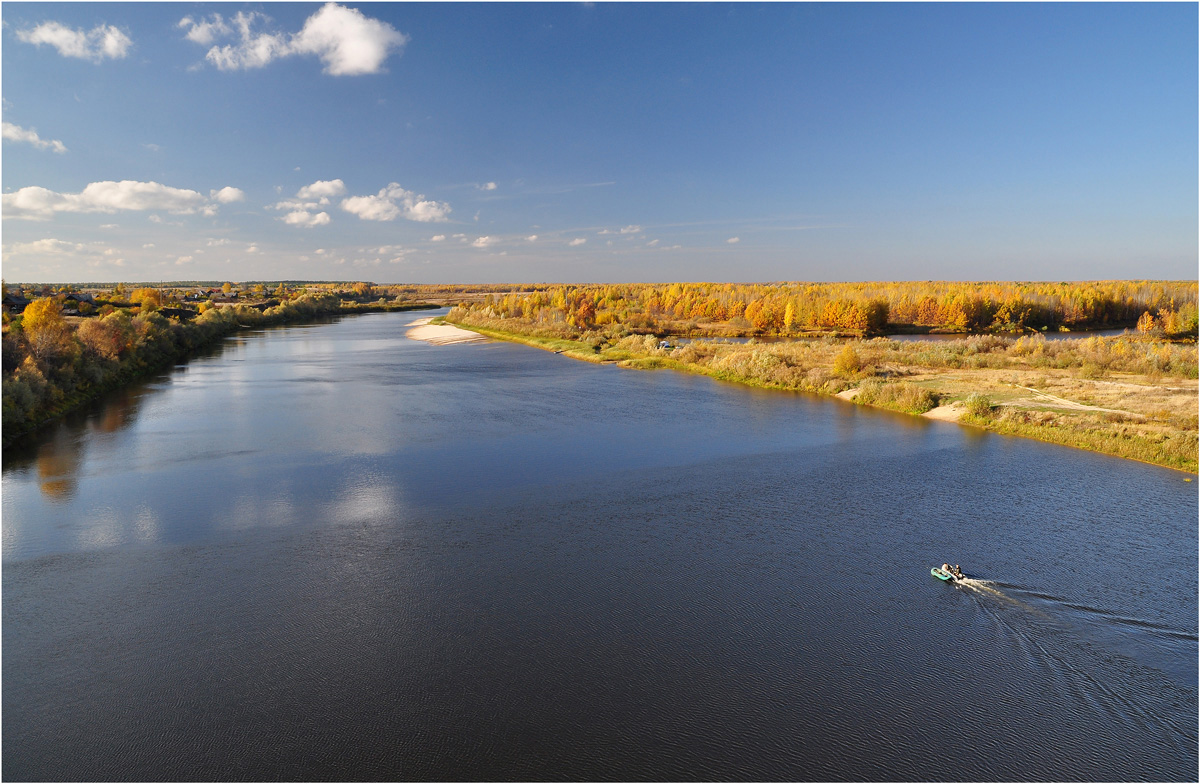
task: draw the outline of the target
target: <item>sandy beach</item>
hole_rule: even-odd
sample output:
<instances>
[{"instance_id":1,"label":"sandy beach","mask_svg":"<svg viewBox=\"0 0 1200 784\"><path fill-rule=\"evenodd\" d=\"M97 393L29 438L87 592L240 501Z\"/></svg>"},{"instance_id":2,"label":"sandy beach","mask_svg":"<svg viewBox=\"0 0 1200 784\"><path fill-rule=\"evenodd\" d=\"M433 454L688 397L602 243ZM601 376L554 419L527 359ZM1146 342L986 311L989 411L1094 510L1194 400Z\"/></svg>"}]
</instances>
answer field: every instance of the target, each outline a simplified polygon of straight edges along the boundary
<instances>
[{"instance_id":1,"label":"sandy beach","mask_svg":"<svg viewBox=\"0 0 1200 784\"><path fill-rule=\"evenodd\" d=\"M432 318L425 318L414 321L406 333L406 337L436 345L442 345L477 342L482 342L489 339L480 334L449 325L431 325Z\"/></svg>"}]
</instances>

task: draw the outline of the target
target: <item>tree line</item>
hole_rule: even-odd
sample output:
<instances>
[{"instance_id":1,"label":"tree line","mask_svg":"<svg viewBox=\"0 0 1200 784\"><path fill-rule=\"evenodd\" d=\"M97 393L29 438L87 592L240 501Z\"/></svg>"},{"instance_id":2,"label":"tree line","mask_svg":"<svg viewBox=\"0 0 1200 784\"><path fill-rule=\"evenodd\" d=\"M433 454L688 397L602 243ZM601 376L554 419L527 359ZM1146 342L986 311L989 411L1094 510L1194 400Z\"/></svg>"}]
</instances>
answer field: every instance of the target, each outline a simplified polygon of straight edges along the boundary
<instances>
[{"instance_id":1,"label":"tree line","mask_svg":"<svg viewBox=\"0 0 1200 784\"><path fill-rule=\"evenodd\" d=\"M1193 281L1099 281L1095 282L989 282L795 283L754 284L710 283L567 285L540 287L532 291L512 288L463 305L470 313L487 318L517 319L535 326L577 333L615 323L640 333L673 334L782 335L832 331L867 334L906 329L954 332L1018 332L1134 326L1149 313L1152 327L1170 335L1197 332L1197 283Z\"/></svg>"}]
</instances>

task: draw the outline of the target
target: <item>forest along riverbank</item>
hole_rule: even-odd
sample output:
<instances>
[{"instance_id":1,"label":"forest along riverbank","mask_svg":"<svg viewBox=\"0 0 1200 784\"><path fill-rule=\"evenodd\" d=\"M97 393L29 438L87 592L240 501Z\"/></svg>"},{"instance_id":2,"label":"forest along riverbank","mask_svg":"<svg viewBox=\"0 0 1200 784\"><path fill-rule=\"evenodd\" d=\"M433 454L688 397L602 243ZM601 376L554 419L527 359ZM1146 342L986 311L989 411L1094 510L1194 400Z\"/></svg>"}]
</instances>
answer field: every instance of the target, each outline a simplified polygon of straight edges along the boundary
<instances>
[{"instance_id":1,"label":"forest along riverbank","mask_svg":"<svg viewBox=\"0 0 1200 784\"><path fill-rule=\"evenodd\" d=\"M445 321L488 337L522 343L586 361L608 363L636 369L670 368L758 387L832 395L859 404L938 419L1197 473L1197 346L1149 339L1136 335L1051 341L1037 335L1013 339L989 334L952 341L834 340L736 344L700 340L676 347L654 336L596 337L585 340L538 336L474 323L458 310Z\"/></svg>"}]
</instances>

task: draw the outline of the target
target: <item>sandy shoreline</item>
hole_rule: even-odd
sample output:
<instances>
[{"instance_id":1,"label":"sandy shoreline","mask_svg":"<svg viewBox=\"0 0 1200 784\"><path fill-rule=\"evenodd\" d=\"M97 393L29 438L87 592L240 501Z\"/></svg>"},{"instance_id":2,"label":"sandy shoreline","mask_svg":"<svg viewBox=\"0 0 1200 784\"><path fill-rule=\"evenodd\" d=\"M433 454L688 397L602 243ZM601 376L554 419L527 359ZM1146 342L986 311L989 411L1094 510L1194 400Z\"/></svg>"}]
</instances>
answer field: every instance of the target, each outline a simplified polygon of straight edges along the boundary
<instances>
[{"instance_id":1,"label":"sandy shoreline","mask_svg":"<svg viewBox=\"0 0 1200 784\"><path fill-rule=\"evenodd\" d=\"M413 322L406 333L406 337L436 345L445 345L463 343L482 342L489 339L480 334L449 325L431 325L432 318L424 318Z\"/></svg>"}]
</instances>

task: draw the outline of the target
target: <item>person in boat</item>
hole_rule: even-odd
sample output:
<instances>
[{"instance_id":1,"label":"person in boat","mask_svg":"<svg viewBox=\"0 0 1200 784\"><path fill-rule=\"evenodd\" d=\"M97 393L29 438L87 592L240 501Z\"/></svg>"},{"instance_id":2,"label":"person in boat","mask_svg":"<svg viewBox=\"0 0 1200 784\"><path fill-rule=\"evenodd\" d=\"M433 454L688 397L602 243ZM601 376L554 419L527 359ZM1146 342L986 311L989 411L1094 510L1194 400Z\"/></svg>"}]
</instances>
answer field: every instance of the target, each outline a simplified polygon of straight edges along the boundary
<instances>
[{"instance_id":1,"label":"person in boat","mask_svg":"<svg viewBox=\"0 0 1200 784\"><path fill-rule=\"evenodd\" d=\"M951 570L950 568L950 573L959 579L963 579L964 577L959 565L955 564Z\"/></svg>"}]
</instances>

